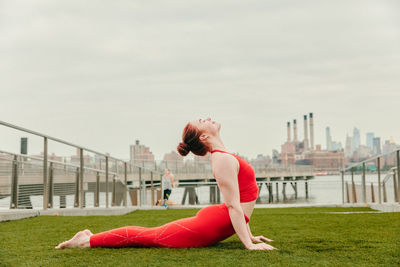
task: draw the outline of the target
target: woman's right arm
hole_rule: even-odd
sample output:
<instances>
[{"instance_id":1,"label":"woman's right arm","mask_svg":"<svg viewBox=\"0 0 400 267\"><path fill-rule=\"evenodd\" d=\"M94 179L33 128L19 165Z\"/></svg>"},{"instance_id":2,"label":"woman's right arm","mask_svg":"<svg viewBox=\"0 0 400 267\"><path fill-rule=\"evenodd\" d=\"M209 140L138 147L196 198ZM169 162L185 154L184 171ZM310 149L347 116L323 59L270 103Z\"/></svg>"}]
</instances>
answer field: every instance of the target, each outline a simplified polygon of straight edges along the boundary
<instances>
[{"instance_id":1,"label":"woman's right arm","mask_svg":"<svg viewBox=\"0 0 400 267\"><path fill-rule=\"evenodd\" d=\"M234 229L239 238L247 249L268 250L274 249L274 247L264 243L253 244L244 218L244 213L240 203L240 196L237 176L239 167L236 159L232 156L228 154L221 154L213 156L213 172L219 187L229 211L229 215Z\"/></svg>"}]
</instances>

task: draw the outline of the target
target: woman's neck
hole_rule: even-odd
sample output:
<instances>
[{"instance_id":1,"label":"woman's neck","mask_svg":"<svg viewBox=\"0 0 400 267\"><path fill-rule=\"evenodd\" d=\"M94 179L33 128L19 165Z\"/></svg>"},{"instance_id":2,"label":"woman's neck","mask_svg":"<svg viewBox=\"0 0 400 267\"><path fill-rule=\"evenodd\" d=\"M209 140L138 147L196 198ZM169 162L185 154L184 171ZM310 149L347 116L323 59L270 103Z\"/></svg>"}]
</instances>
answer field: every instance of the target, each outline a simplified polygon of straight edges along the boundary
<instances>
[{"instance_id":1,"label":"woman's neck","mask_svg":"<svg viewBox=\"0 0 400 267\"><path fill-rule=\"evenodd\" d=\"M210 145L210 147L211 151L216 150L220 150L225 151L226 149L222 141L219 137L215 137L210 140L209 139Z\"/></svg>"}]
</instances>

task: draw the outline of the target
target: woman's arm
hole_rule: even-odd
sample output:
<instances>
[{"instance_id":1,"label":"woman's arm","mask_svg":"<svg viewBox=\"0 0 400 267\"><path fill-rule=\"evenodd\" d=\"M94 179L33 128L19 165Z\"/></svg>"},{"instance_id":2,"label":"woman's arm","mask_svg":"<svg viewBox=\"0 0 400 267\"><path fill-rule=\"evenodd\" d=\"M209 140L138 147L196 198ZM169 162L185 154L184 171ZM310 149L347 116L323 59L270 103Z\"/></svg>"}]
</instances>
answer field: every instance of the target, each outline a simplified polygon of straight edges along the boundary
<instances>
[{"instance_id":1,"label":"woman's arm","mask_svg":"<svg viewBox=\"0 0 400 267\"><path fill-rule=\"evenodd\" d=\"M214 176L217 181L219 187L229 211L229 215L234 229L239 238L247 249L256 250L271 250L276 248L264 243L253 244L250 234L250 231L246 224L244 217L244 213L240 204L240 197L238 181L238 175L239 165L237 160L231 155L223 153L219 153L212 158L213 163L212 166Z\"/></svg>"},{"instance_id":2,"label":"woman's arm","mask_svg":"<svg viewBox=\"0 0 400 267\"><path fill-rule=\"evenodd\" d=\"M250 247L252 244L249 234L247 230L246 223L244 217L244 213L240 205L240 199L238 182L237 178L238 174L238 168L239 168L237 160L232 156L228 154L223 153L213 156L213 171L214 175L229 211L229 215L234 229L239 238L246 248Z\"/></svg>"}]
</instances>

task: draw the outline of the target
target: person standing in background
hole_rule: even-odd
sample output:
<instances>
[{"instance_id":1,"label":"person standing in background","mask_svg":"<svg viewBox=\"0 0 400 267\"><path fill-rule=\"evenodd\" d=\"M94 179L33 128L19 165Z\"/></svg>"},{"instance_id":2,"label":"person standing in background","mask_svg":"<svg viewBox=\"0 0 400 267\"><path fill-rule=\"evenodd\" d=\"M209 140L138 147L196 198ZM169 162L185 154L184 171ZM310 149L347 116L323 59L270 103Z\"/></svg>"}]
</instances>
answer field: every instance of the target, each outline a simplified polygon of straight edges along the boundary
<instances>
[{"instance_id":1,"label":"person standing in background","mask_svg":"<svg viewBox=\"0 0 400 267\"><path fill-rule=\"evenodd\" d=\"M173 176L168 168L167 167L164 171L164 174L162 178L163 197L163 201L162 205L165 207L167 207L167 201L169 198L171 194L173 186L174 187L175 187L174 184Z\"/></svg>"}]
</instances>

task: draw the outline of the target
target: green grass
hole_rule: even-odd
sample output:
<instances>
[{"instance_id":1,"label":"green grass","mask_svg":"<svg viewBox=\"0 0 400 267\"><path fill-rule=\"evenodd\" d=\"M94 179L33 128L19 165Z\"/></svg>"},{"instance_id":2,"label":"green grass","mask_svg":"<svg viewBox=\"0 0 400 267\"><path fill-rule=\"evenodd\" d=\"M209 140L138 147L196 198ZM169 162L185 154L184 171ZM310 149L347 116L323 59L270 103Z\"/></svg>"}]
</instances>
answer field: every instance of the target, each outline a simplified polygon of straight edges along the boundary
<instances>
[{"instance_id":1,"label":"green grass","mask_svg":"<svg viewBox=\"0 0 400 267\"><path fill-rule=\"evenodd\" d=\"M273 245L280 249L276 251L246 251L236 235L214 246L205 248L177 249L156 248L82 249L55 250L54 246L60 242L69 238L78 231L86 228L92 230L94 233L128 225L155 226L183 217L193 216L198 210L166 210L138 211L122 216L57 217L53 216L45 216L0 223L0 266L167 266L325 266L400 266L400 213L372 213L330 214L325 212L349 211L369 211L369 208L285 208L283 209L255 209L250 225L254 234L261 234L274 240Z\"/></svg>"}]
</instances>

